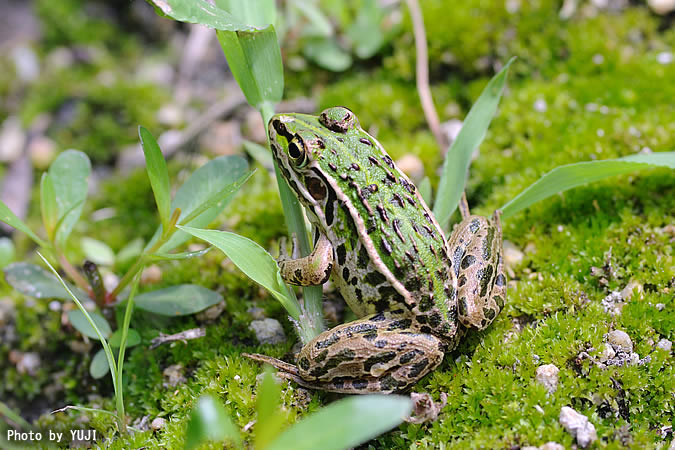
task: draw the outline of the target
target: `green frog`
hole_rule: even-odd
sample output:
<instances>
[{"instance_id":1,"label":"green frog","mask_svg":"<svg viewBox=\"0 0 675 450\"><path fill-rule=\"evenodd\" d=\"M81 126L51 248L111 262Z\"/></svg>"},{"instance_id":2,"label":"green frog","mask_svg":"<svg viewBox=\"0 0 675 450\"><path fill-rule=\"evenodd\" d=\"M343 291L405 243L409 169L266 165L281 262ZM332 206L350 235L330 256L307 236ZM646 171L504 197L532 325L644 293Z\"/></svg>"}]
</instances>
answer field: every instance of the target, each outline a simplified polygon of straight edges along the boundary
<instances>
[{"instance_id":1,"label":"green frog","mask_svg":"<svg viewBox=\"0 0 675 450\"><path fill-rule=\"evenodd\" d=\"M379 142L362 129L356 116L346 107L334 107L325 110L318 116L299 114L277 114L270 120L268 128L273 154L282 175L304 207L315 231L314 251L304 258L288 259L279 261L282 278L293 285L321 285L330 279L359 319L323 332L302 348L294 365L262 355L246 355L277 367L281 376L309 388L342 393L388 393L405 390L439 365L468 329L484 330L503 308L506 295L506 280L503 269L501 224L498 210L490 219L470 214L465 199L460 206L463 218L448 240L416 187L398 168Z\"/></svg>"}]
</instances>

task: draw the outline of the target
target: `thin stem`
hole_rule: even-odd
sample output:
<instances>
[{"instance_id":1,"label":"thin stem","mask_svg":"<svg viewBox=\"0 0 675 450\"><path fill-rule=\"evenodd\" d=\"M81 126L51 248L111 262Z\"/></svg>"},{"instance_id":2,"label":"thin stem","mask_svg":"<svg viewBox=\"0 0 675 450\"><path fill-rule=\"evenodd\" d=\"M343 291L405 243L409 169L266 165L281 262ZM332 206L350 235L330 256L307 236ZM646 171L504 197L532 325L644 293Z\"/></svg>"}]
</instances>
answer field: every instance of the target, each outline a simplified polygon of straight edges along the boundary
<instances>
[{"instance_id":1,"label":"thin stem","mask_svg":"<svg viewBox=\"0 0 675 450\"><path fill-rule=\"evenodd\" d=\"M123 371L123 367L129 327L134 305L133 301L139 284L140 277L136 276L133 281L132 284L131 292L127 301L124 319L122 327L122 334L118 356L117 369L117 385L121 387L123 385L122 379ZM116 396L116 402L117 414L122 424L122 432L126 433L127 431L125 419L125 411L123 397L123 389L120 388Z\"/></svg>"},{"instance_id":2,"label":"thin stem","mask_svg":"<svg viewBox=\"0 0 675 450\"><path fill-rule=\"evenodd\" d=\"M440 123L433 101L429 85L427 44L424 23L420 7L417 0L405 0L410 11L413 28L416 51L416 81L418 93L424 111L425 117L430 129L434 135L438 145L443 152L447 150L449 144L446 137L441 130Z\"/></svg>"}]
</instances>

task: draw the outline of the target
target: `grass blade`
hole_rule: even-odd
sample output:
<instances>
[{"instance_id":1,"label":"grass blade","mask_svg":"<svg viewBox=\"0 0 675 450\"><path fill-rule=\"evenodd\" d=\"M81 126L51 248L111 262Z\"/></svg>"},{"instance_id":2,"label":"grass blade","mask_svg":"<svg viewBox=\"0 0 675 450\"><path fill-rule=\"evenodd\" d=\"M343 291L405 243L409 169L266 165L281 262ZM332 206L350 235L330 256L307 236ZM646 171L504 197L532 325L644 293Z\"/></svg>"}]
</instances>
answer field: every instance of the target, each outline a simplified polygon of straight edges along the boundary
<instances>
[{"instance_id":1,"label":"grass blade","mask_svg":"<svg viewBox=\"0 0 675 450\"><path fill-rule=\"evenodd\" d=\"M28 235L31 239L41 247L48 248L50 245L40 238L20 219L14 214L4 202L0 201L0 221L1 221Z\"/></svg>"},{"instance_id":2,"label":"grass blade","mask_svg":"<svg viewBox=\"0 0 675 450\"><path fill-rule=\"evenodd\" d=\"M146 168L156 202L161 222L164 230L168 230L168 226L171 212L171 205L169 177L165 159L154 137L146 128L139 126L138 132L146 162Z\"/></svg>"},{"instance_id":3,"label":"grass blade","mask_svg":"<svg viewBox=\"0 0 675 450\"><path fill-rule=\"evenodd\" d=\"M457 206L462 193L466 184L467 174L473 152L482 142L492 119L496 113L506 80L509 68L515 58L511 58L501 71L492 78L470 110L458 135L451 145L444 162L442 173L433 210L434 215L440 224L444 227Z\"/></svg>"},{"instance_id":4,"label":"grass blade","mask_svg":"<svg viewBox=\"0 0 675 450\"><path fill-rule=\"evenodd\" d=\"M394 395L366 395L351 397L337 401L300 421L285 431L269 446L267 450L277 450L293 448L295 450L308 450L320 448L324 450L343 449L354 447L371 439L401 423L411 410L411 403L408 398Z\"/></svg>"},{"instance_id":5,"label":"grass blade","mask_svg":"<svg viewBox=\"0 0 675 450\"><path fill-rule=\"evenodd\" d=\"M643 169L661 166L675 169L675 152L660 152L656 153L632 155L617 159L583 162L560 166L547 173L502 207L502 217L509 217L537 202L557 193L588 183L612 176L628 173Z\"/></svg>"}]
</instances>

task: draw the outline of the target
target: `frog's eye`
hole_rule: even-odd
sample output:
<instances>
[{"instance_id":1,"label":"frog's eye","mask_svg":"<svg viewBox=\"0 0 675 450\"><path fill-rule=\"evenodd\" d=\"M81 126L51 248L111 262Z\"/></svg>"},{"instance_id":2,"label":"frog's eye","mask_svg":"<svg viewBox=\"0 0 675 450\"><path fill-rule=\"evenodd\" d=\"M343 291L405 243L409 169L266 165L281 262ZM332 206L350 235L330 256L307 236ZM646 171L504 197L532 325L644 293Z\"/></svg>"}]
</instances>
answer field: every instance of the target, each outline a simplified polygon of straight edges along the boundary
<instances>
[{"instance_id":1,"label":"frog's eye","mask_svg":"<svg viewBox=\"0 0 675 450\"><path fill-rule=\"evenodd\" d=\"M288 154L292 162L296 167L300 168L304 166L307 162L306 153L303 141L297 137L292 139L288 146Z\"/></svg>"}]
</instances>

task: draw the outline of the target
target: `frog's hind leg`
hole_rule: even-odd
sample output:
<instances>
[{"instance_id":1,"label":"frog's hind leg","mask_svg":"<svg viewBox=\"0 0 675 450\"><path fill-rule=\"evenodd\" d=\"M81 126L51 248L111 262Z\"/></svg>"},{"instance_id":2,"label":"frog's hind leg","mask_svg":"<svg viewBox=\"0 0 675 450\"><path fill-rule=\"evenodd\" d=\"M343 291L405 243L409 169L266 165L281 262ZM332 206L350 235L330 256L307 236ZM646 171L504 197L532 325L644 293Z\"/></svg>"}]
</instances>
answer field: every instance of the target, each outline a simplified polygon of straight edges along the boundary
<instances>
[{"instance_id":1,"label":"frog's hind leg","mask_svg":"<svg viewBox=\"0 0 675 450\"><path fill-rule=\"evenodd\" d=\"M297 382L304 386L327 391L356 394L376 392L387 393L405 390L439 365L443 359L446 344L434 335L421 332L413 323L413 319L402 311L377 313L334 328L319 335L304 347L298 357L298 374L302 381Z\"/></svg>"},{"instance_id":2,"label":"frog's hind leg","mask_svg":"<svg viewBox=\"0 0 675 450\"><path fill-rule=\"evenodd\" d=\"M291 375L299 376L299 372L296 366L290 364L283 361L269 356L258 354L254 354L242 353L242 355L250 359L270 365L274 367L280 371L280 373L287 373Z\"/></svg>"}]
</instances>

